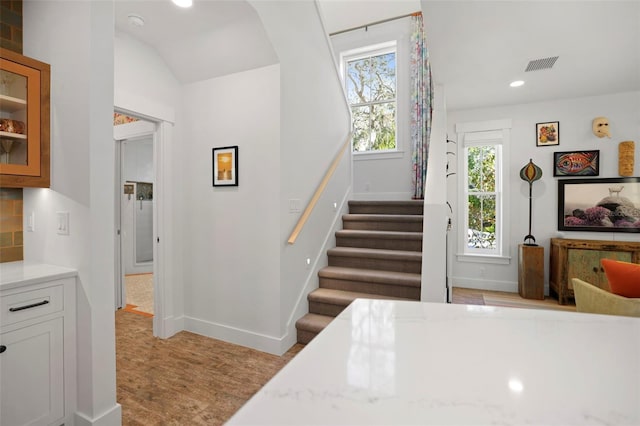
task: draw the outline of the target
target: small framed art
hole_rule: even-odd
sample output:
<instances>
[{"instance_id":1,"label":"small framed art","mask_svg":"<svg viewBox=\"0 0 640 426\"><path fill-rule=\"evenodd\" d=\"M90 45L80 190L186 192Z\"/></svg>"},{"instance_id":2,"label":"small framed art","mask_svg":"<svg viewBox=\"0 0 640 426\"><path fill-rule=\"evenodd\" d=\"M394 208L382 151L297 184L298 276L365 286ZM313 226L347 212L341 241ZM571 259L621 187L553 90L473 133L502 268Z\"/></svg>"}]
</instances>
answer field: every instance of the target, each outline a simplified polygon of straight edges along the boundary
<instances>
[{"instance_id":1,"label":"small framed art","mask_svg":"<svg viewBox=\"0 0 640 426\"><path fill-rule=\"evenodd\" d=\"M229 146L228 147L212 148L213 175L213 186L238 186L238 146Z\"/></svg>"},{"instance_id":2,"label":"small framed art","mask_svg":"<svg viewBox=\"0 0 640 426\"><path fill-rule=\"evenodd\" d=\"M536 123L536 146L552 146L559 145L560 139L559 126L559 122L546 122L542 123Z\"/></svg>"},{"instance_id":3,"label":"small framed art","mask_svg":"<svg viewBox=\"0 0 640 426\"><path fill-rule=\"evenodd\" d=\"M591 151L580 151L558 152L554 152L554 177L565 176L599 176L599 170L600 150L593 150Z\"/></svg>"}]
</instances>

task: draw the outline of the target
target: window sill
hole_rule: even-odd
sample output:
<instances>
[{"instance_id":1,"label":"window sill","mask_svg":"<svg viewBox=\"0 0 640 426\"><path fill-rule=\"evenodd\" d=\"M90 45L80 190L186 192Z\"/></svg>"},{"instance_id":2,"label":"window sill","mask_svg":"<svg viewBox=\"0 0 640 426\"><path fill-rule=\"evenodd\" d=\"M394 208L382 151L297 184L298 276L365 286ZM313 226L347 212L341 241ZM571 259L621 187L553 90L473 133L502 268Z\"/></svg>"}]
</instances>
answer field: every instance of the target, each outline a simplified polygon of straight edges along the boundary
<instances>
[{"instance_id":1,"label":"window sill","mask_svg":"<svg viewBox=\"0 0 640 426\"><path fill-rule=\"evenodd\" d=\"M404 151L391 151L387 152L352 152L353 160L355 161L378 160L389 159L404 158Z\"/></svg>"},{"instance_id":2,"label":"window sill","mask_svg":"<svg viewBox=\"0 0 640 426\"><path fill-rule=\"evenodd\" d=\"M457 261L462 262L478 263L501 264L505 265L510 264L511 257L507 256L496 255L476 254L456 254Z\"/></svg>"}]
</instances>

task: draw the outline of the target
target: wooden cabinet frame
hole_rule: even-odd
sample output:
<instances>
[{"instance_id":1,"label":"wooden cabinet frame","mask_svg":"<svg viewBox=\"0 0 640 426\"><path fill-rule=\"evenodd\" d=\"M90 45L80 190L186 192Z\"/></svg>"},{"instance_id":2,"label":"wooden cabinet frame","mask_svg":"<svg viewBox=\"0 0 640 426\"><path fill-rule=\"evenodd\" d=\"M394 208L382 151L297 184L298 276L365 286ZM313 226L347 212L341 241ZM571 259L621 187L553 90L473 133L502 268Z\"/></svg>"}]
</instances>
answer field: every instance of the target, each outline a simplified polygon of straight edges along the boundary
<instances>
[{"instance_id":1,"label":"wooden cabinet frame","mask_svg":"<svg viewBox=\"0 0 640 426\"><path fill-rule=\"evenodd\" d=\"M629 253L631 262L640 264L640 242L610 241L567 239L552 238L550 241L550 266L549 287L550 293L556 293L560 304L565 304L568 298L574 298L574 292L570 281L573 276L569 277L569 250L590 250L603 252L622 253ZM587 281L591 281L595 285L599 285L586 275L574 277ZM603 270L599 269L593 273L604 274Z\"/></svg>"},{"instance_id":2,"label":"wooden cabinet frame","mask_svg":"<svg viewBox=\"0 0 640 426\"><path fill-rule=\"evenodd\" d=\"M27 165L0 164L0 187L14 188L29 187L50 187L50 65L5 49L0 49L0 69L9 71L16 74L23 75L27 78L27 141Z\"/></svg>"}]
</instances>

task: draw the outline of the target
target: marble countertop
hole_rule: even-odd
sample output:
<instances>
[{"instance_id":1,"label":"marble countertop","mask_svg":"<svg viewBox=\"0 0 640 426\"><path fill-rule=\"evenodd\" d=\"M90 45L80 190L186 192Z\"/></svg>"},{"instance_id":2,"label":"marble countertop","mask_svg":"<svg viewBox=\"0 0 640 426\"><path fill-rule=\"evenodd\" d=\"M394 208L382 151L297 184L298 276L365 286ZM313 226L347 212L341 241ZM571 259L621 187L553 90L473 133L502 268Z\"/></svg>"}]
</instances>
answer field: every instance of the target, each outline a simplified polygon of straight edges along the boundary
<instances>
[{"instance_id":1,"label":"marble countertop","mask_svg":"<svg viewBox=\"0 0 640 426\"><path fill-rule=\"evenodd\" d=\"M76 277L77 271L73 269L54 265L25 261L17 261L11 262L0 263L0 290L6 290L26 285L35 284L52 280L70 277Z\"/></svg>"},{"instance_id":2,"label":"marble countertop","mask_svg":"<svg viewBox=\"0 0 640 426\"><path fill-rule=\"evenodd\" d=\"M640 319L557 311L359 299L354 302L230 419L229 425L305 425L410 425L473 425L490 424L513 425L640 425Z\"/></svg>"}]
</instances>

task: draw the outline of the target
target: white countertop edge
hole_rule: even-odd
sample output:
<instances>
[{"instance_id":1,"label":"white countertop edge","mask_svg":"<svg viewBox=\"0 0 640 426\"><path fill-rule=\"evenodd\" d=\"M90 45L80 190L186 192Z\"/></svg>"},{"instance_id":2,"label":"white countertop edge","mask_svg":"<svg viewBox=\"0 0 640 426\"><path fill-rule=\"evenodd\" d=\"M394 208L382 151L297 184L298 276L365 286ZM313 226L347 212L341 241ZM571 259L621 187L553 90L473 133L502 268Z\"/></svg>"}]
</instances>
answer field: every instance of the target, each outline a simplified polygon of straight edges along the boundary
<instances>
[{"instance_id":1,"label":"white countertop edge","mask_svg":"<svg viewBox=\"0 0 640 426\"><path fill-rule=\"evenodd\" d=\"M7 290L27 285L31 285L58 279L73 277L77 277L77 270L71 268L37 262L27 261L17 261L13 262L0 263L0 290Z\"/></svg>"}]
</instances>

